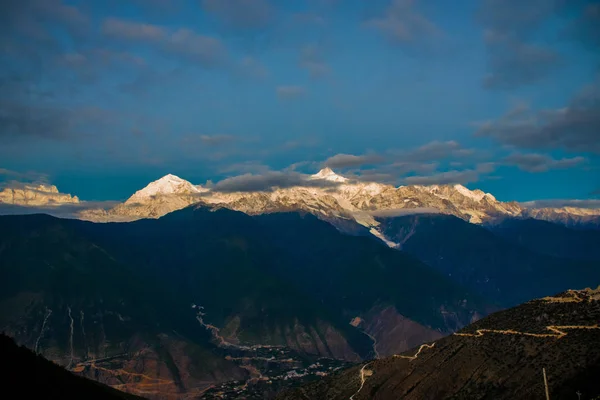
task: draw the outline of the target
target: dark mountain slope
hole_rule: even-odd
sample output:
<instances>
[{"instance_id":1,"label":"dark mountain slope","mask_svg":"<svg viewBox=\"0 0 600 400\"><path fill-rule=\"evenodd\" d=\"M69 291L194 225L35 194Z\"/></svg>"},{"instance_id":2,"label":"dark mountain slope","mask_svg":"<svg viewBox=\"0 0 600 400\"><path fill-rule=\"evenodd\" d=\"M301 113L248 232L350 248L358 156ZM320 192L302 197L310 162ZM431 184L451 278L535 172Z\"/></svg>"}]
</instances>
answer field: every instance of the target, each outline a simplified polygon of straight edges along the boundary
<instances>
[{"instance_id":1,"label":"dark mountain slope","mask_svg":"<svg viewBox=\"0 0 600 400\"><path fill-rule=\"evenodd\" d=\"M285 319L309 310L311 304L337 322L337 328L350 337L358 331L347 324L351 319L369 311L375 306L383 304L395 307L400 314L431 329L446 332L452 331L471 321L476 310L480 315L488 310L477 296L472 295L412 257L388 248L373 238L342 235L333 227L309 214L281 213L251 217L242 213L224 209L214 211L201 207L191 207L168 215L157 221L147 220L121 225L81 225L87 232L121 258L143 263L145 271L151 270L163 281L174 281L181 295L193 292L195 301L205 306L212 322L220 326L228 325L234 315L250 326L259 326L259 322L253 323L251 318ZM271 303L269 313L254 313L253 308L243 307L238 303L246 301L249 292L257 295L267 293L263 298ZM296 293L295 300L281 301L275 296ZM246 340L257 341L257 337L249 337L253 330L245 326ZM267 291L261 288L274 282ZM252 271L240 269L252 265ZM240 309L247 309L248 314L241 313ZM220 290L226 283L227 290ZM298 313L292 313L296 306Z\"/></svg>"},{"instance_id":2,"label":"dark mountain slope","mask_svg":"<svg viewBox=\"0 0 600 400\"><path fill-rule=\"evenodd\" d=\"M61 367L23 347L18 347L13 340L4 334L0 334L0 365L3 372L1 380L3 393L18 394L18 398L39 399L88 399L92 400L99 399L126 399L133 400L142 398L122 392L88 379L74 375Z\"/></svg>"},{"instance_id":3,"label":"dark mountain slope","mask_svg":"<svg viewBox=\"0 0 600 400\"><path fill-rule=\"evenodd\" d=\"M160 382L160 391L166 394L202 390L208 386L206 382L243 378L247 373L224 358L210 343L211 334L196 321L196 313L185 300L173 295L172 290L117 259L97 244L88 239L78 230L76 221L62 220L42 215L0 217L0 328L23 344L59 364L105 383L136 392L149 384ZM127 370L145 375L144 379L134 379ZM115 366L125 372L115 374L108 370ZM109 361L116 358L116 365ZM96 362L106 359L107 363Z\"/></svg>"},{"instance_id":4,"label":"dark mountain slope","mask_svg":"<svg viewBox=\"0 0 600 400\"><path fill-rule=\"evenodd\" d=\"M245 336L236 339L249 343L263 343L264 336L270 336L269 328L277 325L316 324L318 320L331 318L322 306L304 294L287 281L269 273L274 262L270 244L261 239L260 228L252 218L244 214L227 210L213 212L203 209L188 208L168 215L158 220L143 220L125 224L77 224L81 234L92 238L117 257L136 267L139 273L153 278L173 290L182 301L203 306L211 323L221 327L230 322L231 316L244 317L239 328ZM344 322L342 329L349 329ZM365 342L361 334L359 341Z\"/></svg>"},{"instance_id":5,"label":"dark mountain slope","mask_svg":"<svg viewBox=\"0 0 600 400\"><path fill-rule=\"evenodd\" d=\"M539 253L569 259L600 261L600 230L573 229L555 223L533 219L506 219L499 223L487 227L498 236Z\"/></svg>"},{"instance_id":6,"label":"dark mountain slope","mask_svg":"<svg viewBox=\"0 0 600 400\"><path fill-rule=\"evenodd\" d=\"M582 392L582 399L593 399L600 395L600 345L600 291L568 291L555 297L531 301L515 308L493 314L452 335L402 355L367 363L341 372L318 382L282 394L279 399L351 399L355 400L372 399L496 399L541 399L545 397L542 368L546 369L551 399L577 398L576 391Z\"/></svg>"},{"instance_id":7,"label":"dark mountain slope","mask_svg":"<svg viewBox=\"0 0 600 400\"><path fill-rule=\"evenodd\" d=\"M455 281L505 306L511 306L535 298L562 291L572 287L581 287L591 284L600 284L600 262L559 258L541 254L499 237L481 226L471 224L453 216L443 215L414 215L401 217L380 219L382 232L391 239L401 244L401 248ZM588 242L581 247L588 247L592 244Z\"/></svg>"},{"instance_id":8,"label":"dark mountain slope","mask_svg":"<svg viewBox=\"0 0 600 400\"><path fill-rule=\"evenodd\" d=\"M190 207L158 219L122 224L97 224L38 215L0 217L0 327L23 344L70 369L119 388L153 397L199 394L210 385L225 380L240 380L261 375L249 365L237 366L256 356L271 357L270 348L277 345L306 356L357 360L375 353L392 354L459 328L491 309L482 301L423 264L370 238L345 236L326 223L308 215L286 214L252 217L239 212ZM371 319L382 322L374 328L369 325ZM378 346L363 331L370 331Z\"/></svg>"},{"instance_id":9,"label":"dark mountain slope","mask_svg":"<svg viewBox=\"0 0 600 400\"><path fill-rule=\"evenodd\" d=\"M454 285L447 279L409 255L389 249L377 239L341 235L331 226L310 215L301 216L297 214L264 215L257 217L258 222L267 229L269 235L266 240L285 250L277 261L279 265L287 265L284 271L280 266L272 272L290 274L296 277L294 282L322 302L344 310L362 310L364 306L380 302L394 304L400 313L408 317L441 329L446 328L447 321L438 312L440 304L455 307L449 299L476 299L459 286ZM462 321L472 316L466 313L459 316Z\"/></svg>"}]
</instances>

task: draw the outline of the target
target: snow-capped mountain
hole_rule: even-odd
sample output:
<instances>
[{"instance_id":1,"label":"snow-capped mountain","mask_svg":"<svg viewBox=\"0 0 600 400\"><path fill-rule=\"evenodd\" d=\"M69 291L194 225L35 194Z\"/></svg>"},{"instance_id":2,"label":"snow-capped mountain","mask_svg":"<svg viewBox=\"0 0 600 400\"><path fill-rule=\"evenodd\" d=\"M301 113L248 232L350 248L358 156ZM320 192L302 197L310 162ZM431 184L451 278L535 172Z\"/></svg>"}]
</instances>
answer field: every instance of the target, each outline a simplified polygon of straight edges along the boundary
<instances>
[{"instance_id":1,"label":"snow-capped mountain","mask_svg":"<svg viewBox=\"0 0 600 400\"><path fill-rule=\"evenodd\" d=\"M194 186L189 182L174 175L169 174L151 183L144 188L134 193L124 204L144 203L158 196L173 195L184 195L200 193L207 190L199 186Z\"/></svg>"},{"instance_id":2,"label":"snow-capped mountain","mask_svg":"<svg viewBox=\"0 0 600 400\"><path fill-rule=\"evenodd\" d=\"M78 197L59 192L56 186L43 184L30 184L15 188L6 187L0 192L0 203L22 206L57 206L65 204L75 204L79 203Z\"/></svg>"},{"instance_id":3,"label":"snow-capped mountain","mask_svg":"<svg viewBox=\"0 0 600 400\"><path fill-rule=\"evenodd\" d=\"M537 219L560 223L569 227L600 228L600 210L596 209L590 209L578 207L570 207L550 208L547 207L543 208L532 208L524 210L524 216Z\"/></svg>"},{"instance_id":4,"label":"snow-capped mountain","mask_svg":"<svg viewBox=\"0 0 600 400\"><path fill-rule=\"evenodd\" d=\"M523 209L516 202L500 202L492 195L478 190L472 191L461 185L434 185L432 186L403 186L396 188L390 187L378 194L370 198L362 199L362 209L378 212L384 215L393 215L394 210L424 209L430 212L437 212L454 215L473 223L480 223L501 216L519 216Z\"/></svg>"},{"instance_id":5,"label":"snow-capped mountain","mask_svg":"<svg viewBox=\"0 0 600 400\"><path fill-rule=\"evenodd\" d=\"M348 179L339 175L334 172L331 168L328 167L321 170L316 174L313 175L309 178L314 179L321 179L333 182L337 182L341 183L349 181L348 180Z\"/></svg>"},{"instance_id":6,"label":"snow-capped mountain","mask_svg":"<svg viewBox=\"0 0 600 400\"><path fill-rule=\"evenodd\" d=\"M572 212L567 209L547 209L533 210L524 208L516 202L500 202L492 195L479 190L470 190L462 185L402 186L398 187L372 182L363 182L352 180L337 174L328 167L307 178L307 185L268 191L222 193L195 185L174 175L169 174L133 194L129 199L110 210L87 210L79 214L80 218L99 222L132 220L142 218L155 218L196 203L216 207L223 207L243 212L251 215L287 211L301 211L310 213L330 222L342 231L351 232L367 231L383 240L390 246L395 246L378 229L378 217L392 216L419 213L440 213L453 215L473 223L483 223L506 217L530 217L548 219L582 218L582 211ZM600 210L586 210L585 216L600 216ZM319 180L333 182L334 186L317 184ZM309 185L314 180L316 185Z\"/></svg>"},{"instance_id":7,"label":"snow-capped mountain","mask_svg":"<svg viewBox=\"0 0 600 400\"><path fill-rule=\"evenodd\" d=\"M173 211L184 208L201 200L201 194L209 190L199 186L193 185L189 182L174 175L169 174L151 183L144 188L136 192L124 202L107 211L98 209L82 211L79 215L80 218L97 222L128 221L143 218L157 218Z\"/></svg>"}]
</instances>

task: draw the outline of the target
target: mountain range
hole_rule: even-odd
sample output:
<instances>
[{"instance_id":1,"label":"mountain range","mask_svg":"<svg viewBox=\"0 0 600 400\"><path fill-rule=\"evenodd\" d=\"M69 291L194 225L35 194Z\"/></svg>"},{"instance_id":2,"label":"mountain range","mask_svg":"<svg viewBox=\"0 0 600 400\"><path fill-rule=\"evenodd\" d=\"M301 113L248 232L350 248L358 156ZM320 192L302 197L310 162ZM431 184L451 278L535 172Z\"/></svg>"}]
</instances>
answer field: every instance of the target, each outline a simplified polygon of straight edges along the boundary
<instances>
[{"instance_id":1,"label":"mountain range","mask_svg":"<svg viewBox=\"0 0 600 400\"><path fill-rule=\"evenodd\" d=\"M220 393L251 393L259 398L271 398L294 382L326 376L357 362L397 355L448 336L499 310L569 289L600 284L600 251L597 247L600 231L532 218L519 204L498 202L493 196L457 185L400 187L354 182L325 168L302 185L265 192L225 192L192 184L171 174L157 180L109 210L82 210L76 197L56 197L57 188L36 187L11 198L15 207L22 197L50 212L64 204L76 205L77 218L64 219L42 214L0 216L0 328L22 345L77 374L130 393L156 399L174 399L187 396L219 398ZM43 199L45 189L62 202ZM33 189L37 198L26 194Z\"/></svg>"},{"instance_id":2,"label":"mountain range","mask_svg":"<svg viewBox=\"0 0 600 400\"><path fill-rule=\"evenodd\" d=\"M220 382L246 380L257 352L298 352L306 360L326 358L354 361L401 351L452 332L500 307L451 280L409 255L390 248L371 236L348 236L310 214L282 213L253 216L231 210L192 206L157 219L146 219L128 223L100 224L41 215L0 216L0 328L20 343L77 373L139 395L155 397L199 394Z\"/></svg>"},{"instance_id":3,"label":"mountain range","mask_svg":"<svg viewBox=\"0 0 600 400\"><path fill-rule=\"evenodd\" d=\"M369 233L349 235L307 212L278 212L255 215L199 203L154 219L145 219L124 223L96 223L37 214L0 216L0 328L25 346L74 372L131 393L154 398L177 398L183 394L196 396L227 382L264 382L299 366L314 374L317 370L308 368L323 359L350 362L399 354L423 343L442 338L495 311L540 296L600 282L598 262L589 257L542 254L536 241L525 241L525 245L454 216L437 214L374 218L383 232L402 246L391 248ZM597 232L558 227L555 240L572 233L584 235Z\"/></svg>"},{"instance_id":4,"label":"mountain range","mask_svg":"<svg viewBox=\"0 0 600 400\"><path fill-rule=\"evenodd\" d=\"M86 208L84 203L73 217L98 222L130 221L143 218L155 218L196 203L242 211L251 215L289 211L305 211L331 223L343 232L354 234L368 232L384 241L392 248L400 245L386 235L379 227L378 217L400 216L410 214L437 213L455 216L471 223L493 225L509 218L531 218L559 223L569 227L600 228L600 210L571 207L553 208L529 208L515 202L500 202L491 194L476 190L472 191L461 185L402 186L398 187L377 183L352 180L337 174L329 168L325 168L294 187L277 188L267 191L225 191L193 184L174 175L169 174L139 190L124 202L109 209ZM0 193L0 202L19 206L68 204L79 203L79 198L68 195L58 195L56 188L42 185L38 187L28 186L17 190L8 188ZM52 213L51 208L44 211Z\"/></svg>"},{"instance_id":5,"label":"mountain range","mask_svg":"<svg viewBox=\"0 0 600 400\"><path fill-rule=\"evenodd\" d=\"M138 191L123 203L109 210L87 210L80 213L79 218L102 222L141 218L154 218L197 202L224 207L254 215L265 213L302 210L313 214L332 223L342 231L360 231L363 227L392 246L398 244L387 239L378 228L377 216L391 216L418 213L439 213L453 215L469 222L478 224L498 221L508 217L533 218L563 223L572 226L597 226L600 221L600 210L569 207L565 208L544 208L536 209L526 208L515 202L499 202L493 195L477 190L472 191L461 185L402 186L398 187L372 182L362 182L349 179L337 174L328 167L311 176L300 186L285 188L276 188L270 191L221 192L190 183L176 176L169 174Z\"/></svg>"}]
</instances>

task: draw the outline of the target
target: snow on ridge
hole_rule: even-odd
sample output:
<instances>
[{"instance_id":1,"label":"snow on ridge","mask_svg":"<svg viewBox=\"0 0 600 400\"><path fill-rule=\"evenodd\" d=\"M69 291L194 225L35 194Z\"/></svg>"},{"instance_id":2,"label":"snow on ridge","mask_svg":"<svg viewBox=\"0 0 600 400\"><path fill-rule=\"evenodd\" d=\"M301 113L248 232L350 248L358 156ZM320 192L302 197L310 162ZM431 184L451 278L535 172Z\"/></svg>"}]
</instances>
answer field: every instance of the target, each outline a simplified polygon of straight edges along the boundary
<instances>
[{"instance_id":1,"label":"snow on ridge","mask_svg":"<svg viewBox=\"0 0 600 400\"><path fill-rule=\"evenodd\" d=\"M458 184L457 184L453 186L456 190L464 196L473 200L477 202L480 202L486 195L487 194L481 191L472 191L465 187L465 186Z\"/></svg>"},{"instance_id":2,"label":"snow on ridge","mask_svg":"<svg viewBox=\"0 0 600 400\"><path fill-rule=\"evenodd\" d=\"M331 168L327 167L325 168L320 170L318 173L311 176L311 179L323 179L334 182L346 182L349 180L348 179L335 173Z\"/></svg>"},{"instance_id":3,"label":"snow on ridge","mask_svg":"<svg viewBox=\"0 0 600 400\"><path fill-rule=\"evenodd\" d=\"M157 180L152 182L142 189L135 192L128 200L137 200L149 198L156 195L161 195L181 193L199 193L205 190L193 185L189 182L173 174L168 174Z\"/></svg>"},{"instance_id":4,"label":"snow on ridge","mask_svg":"<svg viewBox=\"0 0 600 400\"><path fill-rule=\"evenodd\" d=\"M393 248L400 248L399 244L392 241L388 239L380 232L375 228L371 228L369 231L372 235L376 237L385 243L388 247Z\"/></svg>"}]
</instances>

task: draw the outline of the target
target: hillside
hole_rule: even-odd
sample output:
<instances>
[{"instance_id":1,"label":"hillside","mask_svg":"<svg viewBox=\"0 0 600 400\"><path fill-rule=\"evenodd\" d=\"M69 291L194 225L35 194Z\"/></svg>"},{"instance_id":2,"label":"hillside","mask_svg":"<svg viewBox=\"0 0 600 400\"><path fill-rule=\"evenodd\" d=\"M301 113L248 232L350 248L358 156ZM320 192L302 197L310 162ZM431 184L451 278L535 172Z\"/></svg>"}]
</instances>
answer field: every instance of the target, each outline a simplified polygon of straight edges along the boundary
<instances>
[{"instance_id":1,"label":"hillside","mask_svg":"<svg viewBox=\"0 0 600 400\"><path fill-rule=\"evenodd\" d=\"M543 254L569 259L590 260L600 261L600 230L586 229L574 229L555 223L528 218L530 219L507 219L497 224L493 224L488 227L493 233L509 241L537 252Z\"/></svg>"},{"instance_id":2,"label":"hillside","mask_svg":"<svg viewBox=\"0 0 600 400\"><path fill-rule=\"evenodd\" d=\"M600 284L600 263L592 257L597 247L594 238L600 238L595 231L576 231L544 221L524 220L507 220L504 224L489 230L482 226L469 223L451 215L429 214L387 218L378 218L381 231L404 251L414 256L456 282L506 307L513 306L534 298L576 287ZM531 222L541 226L533 230L529 228Z\"/></svg>"},{"instance_id":3,"label":"hillside","mask_svg":"<svg viewBox=\"0 0 600 400\"><path fill-rule=\"evenodd\" d=\"M555 296L531 301L517 307L493 314L448 337L395 356L362 364L317 382L282 394L277 398L286 400L303 399L408 399L541 399L545 397L542 368L546 369L550 395L554 399L578 398L576 392L580 392L583 399L593 399L600 395L600 349L597 345L600 341L600 288L596 290L569 291Z\"/></svg>"},{"instance_id":4,"label":"hillside","mask_svg":"<svg viewBox=\"0 0 600 400\"><path fill-rule=\"evenodd\" d=\"M247 373L233 363L224 359L209 342L212 335L196 321L196 313L185 299L174 295L172 289L143 274L132 266L119 260L78 231L72 221L58 219L44 215L0 217L0 329L23 345L70 370L120 389L148 396L159 393L163 395L202 391L216 381L245 378Z\"/></svg>"},{"instance_id":5,"label":"hillside","mask_svg":"<svg viewBox=\"0 0 600 400\"><path fill-rule=\"evenodd\" d=\"M374 238L347 236L313 216L294 213L251 216L230 210L189 207L161 218L127 223L96 224L77 220L63 220L44 215L0 216L0 327L24 345L71 370L123 390L156 398L177 398L182 393L198 395L213 386L228 381L256 380L301 365L309 366L321 357L350 361L398 352L450 333L495 308L412 257L389 248ZM270 366L258 361L273 357Z\"/></svg>"},{"instance_id":6,"label":"hillside","mask_svg":"<svg viewBox=\"0 0 600 400\"><path fill-rule=\"evenodd\" d=\"M119 391L91 380L74 375L63 368L53 363L25 348L17 346L13 340L4 334L0 334L0 346L2 357L0 357L0 365L3 371L2 382L2 389L4 393L18 394L20 398L39 399L72 399L133 400L142 398Z\"/></svg>"},{"instance_id":7,"label":"hillside","mask_svg":"<svg viewBox=\"0 0 600 400\"><path fill-rule=\"evenodd\" d=\"M471 321L475 314L487 312L481 299L468 293L414 258L388 248L379 241L368 237L356 237L343 235L330 225L309 214L279 213L251 217L228 209L212 210L204 207L195 207L170 214L156 221L148 220L122 225L116 231L113 224L81 225L93 229L94 239L124 259L144 263L143 271L153 271L160 280L176 284L180 293L191 293L202 298L191 299L211 310L211 321L228 325L234 315L244 320L248 318L265 318L239 303L247 292L259 294L259 287L275 282L267 301L281 313L281 318L289 318L296 303L300 312L306 312L309 304L333 316L342 330L348 330L349 321L356 317L364 318L366 313L382 306L393 308L394 314L415 322L424 335L452 331ZM285 296L295 292L301 293L293 297L301 300L277 301L273 294L281 293ZM224 311L246 309L247 315L222 314L220 310ZM252 271L240 269L239 257L252 265ZM242 328L238 329L248 335L254 331ZM226 283L227 291L215 290ZM135 241L126 240L135 236ZM410 347L409 342L401 345ZM246 279L232 279L242 276Z\"/></svg>"}]
</instances>

